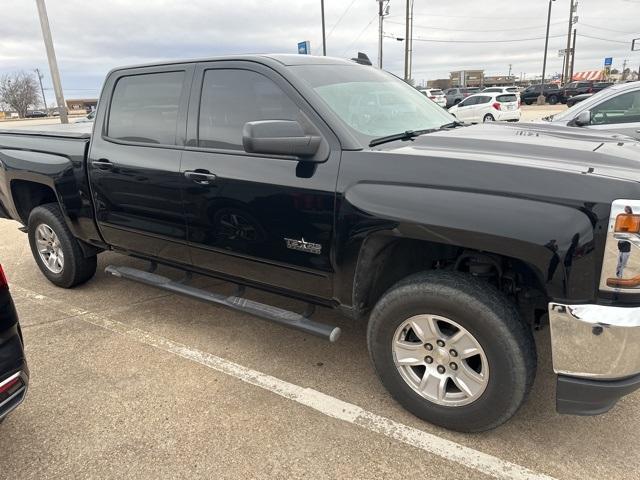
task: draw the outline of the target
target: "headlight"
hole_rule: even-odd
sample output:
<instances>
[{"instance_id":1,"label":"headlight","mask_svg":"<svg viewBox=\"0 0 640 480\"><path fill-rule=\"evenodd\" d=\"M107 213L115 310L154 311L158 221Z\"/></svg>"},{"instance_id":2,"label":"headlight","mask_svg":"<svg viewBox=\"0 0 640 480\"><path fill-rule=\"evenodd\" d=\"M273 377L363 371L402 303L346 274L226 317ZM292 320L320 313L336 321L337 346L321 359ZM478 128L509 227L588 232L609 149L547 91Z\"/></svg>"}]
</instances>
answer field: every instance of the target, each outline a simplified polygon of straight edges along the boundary
<instances>
[{"instance_id":1,"label":"headlight","mask_svg":"<svg viewBox=\"0 0 640 480\"><path fill-rule=\"evenodd\" d=\"M640 292L640 200L615 200L612 205L609 223L600 285L600 289L604 291L631 292Z\"/></svg>"}]
</instances>

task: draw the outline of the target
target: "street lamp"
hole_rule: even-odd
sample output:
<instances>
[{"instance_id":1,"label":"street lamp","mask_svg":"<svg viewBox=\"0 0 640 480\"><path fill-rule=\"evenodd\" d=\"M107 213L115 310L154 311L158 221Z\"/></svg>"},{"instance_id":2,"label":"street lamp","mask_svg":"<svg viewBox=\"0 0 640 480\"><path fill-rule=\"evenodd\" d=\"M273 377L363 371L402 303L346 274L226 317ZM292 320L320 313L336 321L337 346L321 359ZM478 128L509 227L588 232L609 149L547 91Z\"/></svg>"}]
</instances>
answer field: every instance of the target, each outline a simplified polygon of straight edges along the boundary
<instances>
[{"instance_id":1,"label":"street lamp","mask_svg":"<svg viewBox=\"0 0 640 480\"><path fill-rule=\"evenodd\" d=\"M552 3L556 0L549 0L548 13L548 17L547 21L545 42L544 55L542 75L541 84L540 94L537 99L537 104L542 105L545 103L544 88L546 69L547 53L549 36L550 22Z\"/></svg>"}]
</instances>

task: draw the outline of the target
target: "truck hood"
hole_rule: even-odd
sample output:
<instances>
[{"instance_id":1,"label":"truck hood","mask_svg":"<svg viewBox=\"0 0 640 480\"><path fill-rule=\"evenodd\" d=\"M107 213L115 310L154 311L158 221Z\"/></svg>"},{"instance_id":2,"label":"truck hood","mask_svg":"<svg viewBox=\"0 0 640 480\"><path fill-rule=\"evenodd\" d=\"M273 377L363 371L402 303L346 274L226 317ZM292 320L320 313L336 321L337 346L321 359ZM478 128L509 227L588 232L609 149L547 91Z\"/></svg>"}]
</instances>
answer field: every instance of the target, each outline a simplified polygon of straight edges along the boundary
<instances>
[{"instance_id":1,"label":"truck hood","mask_svg":"<svg viewBox=\"0 0 640 480\"><path fill-rule=\"evenodd\" d=\"M489 123L439 131L417 137L412 141L387 143L381 146L381 150L413 155L437 155L441 157L467 158L473 160L512 164L523 164L534 167L561 170L600 175L640 182L640 142L630 137L584 130L578 128L536 123L525 123L511 124Z\"/></svg>"}]
</instances>

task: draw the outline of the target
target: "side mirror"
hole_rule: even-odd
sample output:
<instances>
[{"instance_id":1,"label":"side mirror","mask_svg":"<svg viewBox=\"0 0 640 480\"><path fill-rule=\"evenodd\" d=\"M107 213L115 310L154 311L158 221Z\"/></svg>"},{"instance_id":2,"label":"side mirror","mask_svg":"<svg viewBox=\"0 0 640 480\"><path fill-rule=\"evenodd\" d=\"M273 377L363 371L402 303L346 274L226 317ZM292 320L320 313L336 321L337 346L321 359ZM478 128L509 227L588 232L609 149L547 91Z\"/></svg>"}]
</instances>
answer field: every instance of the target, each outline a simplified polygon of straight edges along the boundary
<instances>
[{"instance_id":1,"label":"side mirror","mask_svg":"<svg viewBox=\"0 0 640 480\"><path fill-rule=\"evenodd\" d=\"M265 120L244 123L243 132L243 149L248 153L287 155L302 157L311 157L318 152L322 140L321 136L306 134L300 122L288 120Z\"/></svg>"},{"instance_id":2,"label":"side mirror","mask_svg":"<svg viewBox=\"0 0 640 480\"><path fill-rule=\"evenodd\" d=\"M587 110L588 111L583 111L578 114L573 120L572 124L575 126L586 126L591 124L592 117L591 112Z\"/></svg>"}]
</instances>

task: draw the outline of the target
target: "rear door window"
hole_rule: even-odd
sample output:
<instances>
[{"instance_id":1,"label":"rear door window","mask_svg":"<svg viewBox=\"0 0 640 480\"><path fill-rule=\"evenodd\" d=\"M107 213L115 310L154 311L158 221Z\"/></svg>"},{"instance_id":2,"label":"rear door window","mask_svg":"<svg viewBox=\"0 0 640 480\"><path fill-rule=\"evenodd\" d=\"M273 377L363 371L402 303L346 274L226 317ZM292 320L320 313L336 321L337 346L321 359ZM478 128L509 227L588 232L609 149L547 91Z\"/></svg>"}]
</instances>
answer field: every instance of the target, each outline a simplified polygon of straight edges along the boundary
<instances>
[{"instance_id":1,"label":"rear door window","mask_svg":"<svg viewBox=\"0 0 640 480\"><path fill-rule=\"evenodd\" d=\"M107 128L107 137L118 140L153 144L176 145L176 135L178 111L183 88L185 71L176 71L125 76L118 79L112 95Z\"/></svg>"},{"instance_id":2,"label":"rear door window","mask_svg":"<svg viewBox=\"0 0 640 480\"><path fill-rule=\"evenodd\" d=\"M478 96L477 95L475 104L484 104L488 103L491 99L491 97L489 96Z\"/></svg>"}]
</instances>

